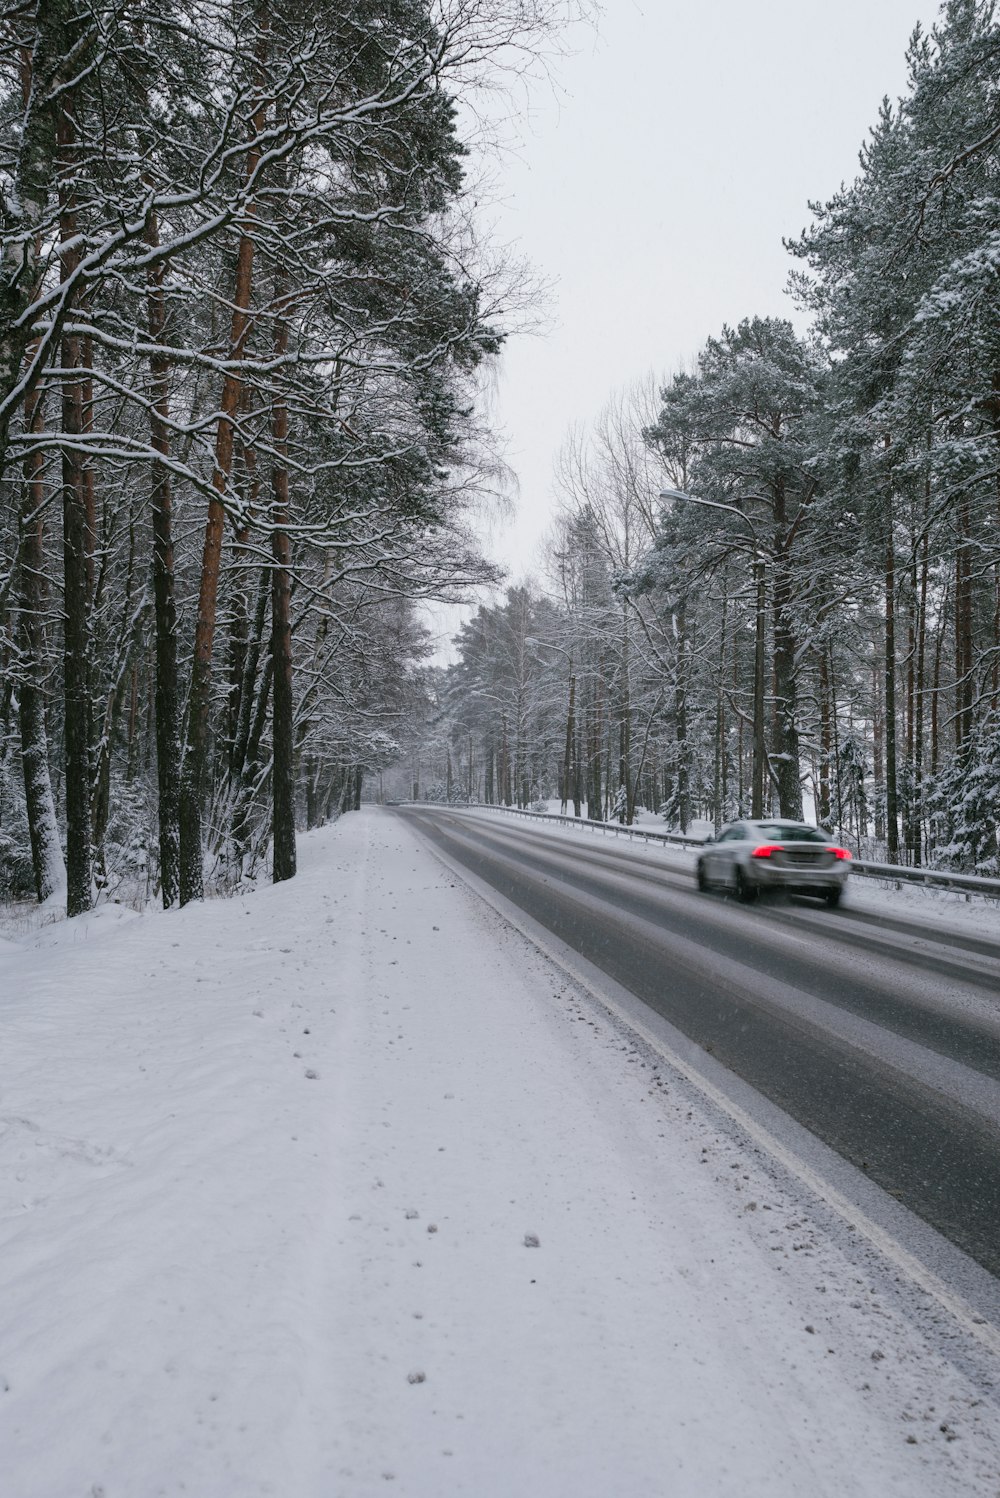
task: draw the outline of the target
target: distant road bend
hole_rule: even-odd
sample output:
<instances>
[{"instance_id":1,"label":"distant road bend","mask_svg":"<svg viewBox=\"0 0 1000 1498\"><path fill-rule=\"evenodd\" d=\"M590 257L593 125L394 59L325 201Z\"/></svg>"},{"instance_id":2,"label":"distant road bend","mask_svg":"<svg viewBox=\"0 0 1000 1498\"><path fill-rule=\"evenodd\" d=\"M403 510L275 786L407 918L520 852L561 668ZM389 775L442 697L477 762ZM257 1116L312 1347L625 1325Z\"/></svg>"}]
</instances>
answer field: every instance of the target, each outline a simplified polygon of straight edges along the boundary
<instances>
[{"instance_id":1,"label":"distant road bend","mask_svg":"<svg viewBox=\"0 0 1000 1498\"><path fill-rule=\"evenodd\" d=\"M560 838L521 823L441 807L400 809L425 837L630 991L995 1274L1000 1276L1000 943L982 937L933 930L910 918L882 918L848 908L833 912L805 901L747 906L696 890L691 871L569 830Z\"/></svg>"}]
</instances>

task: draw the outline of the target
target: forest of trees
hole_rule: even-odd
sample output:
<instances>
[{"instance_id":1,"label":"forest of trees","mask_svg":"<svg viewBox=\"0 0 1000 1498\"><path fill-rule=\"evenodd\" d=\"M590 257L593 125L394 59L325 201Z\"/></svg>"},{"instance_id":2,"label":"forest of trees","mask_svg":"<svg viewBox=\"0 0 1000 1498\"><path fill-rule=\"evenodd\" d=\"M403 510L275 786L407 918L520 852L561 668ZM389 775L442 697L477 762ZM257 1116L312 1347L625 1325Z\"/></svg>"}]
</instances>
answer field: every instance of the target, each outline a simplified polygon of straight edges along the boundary
<instances>
[{"instance_id":1,"label":"forest of trees","mask_svg":"<svg viewBox=\"0 0 1000 1498\"><path fill-rule=\"evenodd\" d=\"M436 707L408 772L416 794L522 805L558 795L568 813L629 821L642 806L684 830L696 816L718 824L737 815L815 816L848 840L895 863L932 862L1000 874L1000 23L987 0L948 0L931 35L913 34L906 96L883 108L861 155L859 176L828 202L811 204L811 225L787 247L798 263L790 283L803 323L752 316L708 339L693 369L613 398L594 428L571 435L558 470L561 513L544 577L479 610L458 638L459 661L434 679Z\"/></svg>"},{"instance_id":2,"label":"forest of trees","mask_svg":"<svg viewBox=\"0 0 1000 1498\"><path fill-rule=\"evenodd\" d=\"M157 0L154 5L103 0L15 0L2 8L0 55L0 898L64 899L72 916L125 886L171 907L228 884L270 860L276 881L295 874L295 831L359 800L362 777L398 755L397 728L427 696L419 671L428 650L420 600L458 598L498 576L472 535L470 513L495 482L494 442L478 416L477 383L519 313L522 275L478 239L468 137L490 114L485 107L555 45L570 0Z\"/></svg>"},{"instance_id":3,"label":"forest of trees","mask_svg":"<svg viewBox=\"0 0 1000 1498\"><path fill-rule=\"evenodd\" d=\"M1000 26L989 0L947 0L934 31L912 37L906 96L881 110L857 174L789 245L799 323L753 315L709 338L692 368L613 396L598 422L567 437L555 477L561 506L543 577L498 595L499 576L475 538L475 506L496 489L499 461L479 397L483 376L524 307L525 275L479 238L470 137L488 114L482 101L553 43L572 0L168 0L152 5L86 0L12 0L0 35L0 897L63 901L72 915L125 887L171 907L269 867L276 881L295 874L295 833L353 805L389 766L406 796L525 805L557 795L571 814L631 820L642 807L680 828L751 813L810 814L888 860L1000 871ZM431 667L423 601L464 599L482 585L493 590L459 634L454 666Z\"/></svg>"}]
</instances>

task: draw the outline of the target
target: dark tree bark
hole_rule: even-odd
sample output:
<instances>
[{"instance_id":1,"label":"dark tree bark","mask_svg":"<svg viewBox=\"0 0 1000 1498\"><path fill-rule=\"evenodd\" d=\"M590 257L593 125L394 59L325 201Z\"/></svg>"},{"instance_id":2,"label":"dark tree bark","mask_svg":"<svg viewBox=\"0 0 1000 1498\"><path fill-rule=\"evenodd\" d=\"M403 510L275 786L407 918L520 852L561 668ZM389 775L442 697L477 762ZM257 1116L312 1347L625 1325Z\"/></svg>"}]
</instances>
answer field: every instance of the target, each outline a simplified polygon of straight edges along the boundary
<instances>
[{"instance_id":1,"label":"dark tree bark","mask_svg":"<svg viewBox=\"0 0 1000 1498\"><path fill-rule=\"evenodd\" d=\"M259 575L254 614L244 651L241 680L238 697L238 709L230 763L231 773L235 781L239 781L244 774L252 728L256 688L268 608L269 580L268 572L262 568Z\"/></svg>"},{"instance_id":2,"label":"dark tree bark","mask_svg":"<svg viewBox=\"0 0 1000 1498\"><path fill-rule=\"evenodd\" d=\"M764 788L766 769L765 720L766 590L765 560L758 557L754 561L755 584L755 637L752 762L751 775L751 817L757 821L764 815Z\"/></svg>"},{"instance_id":3,"label":"dark tree bark","mask_svg":"<svg viewBox=\"0 0 1000 1498\"><path fill-rule=\"evenodd\" d=\"M43 456L37 451L27 454L19 554L20 610L19 642L22 660L22 677L19 690L19 722L27 819L36 892L40 903L64 888L66 877L50 777L44 696L41 684L45 655L44 611L47 600L45 578ZM37 389L30 394L25 405L25 425L30 434L39 434L43 430L44 414L41 392Z\"/></svg>"},{"instance_id":4,"label":"dark tree bark","mask_svg":"<svg viewBox=\"0 0 1000 1498\"><path fill-rule=\"evenodd\" d=\"M35 329L26 315L40 290L44 268L40 237L54 183L54 168L61 156L60 128L68 101L58 91L67 84L74 45L79 63L83 41L73 0L47 0L34 11L33 50L21 52L21 84L24 109L15 174L15 193L5 206L4 244L0 266L0 477L6 466L9 427L19 403L15 398L18 385L25 381L23 395L28 398L36 387L42 361L31 359L31 371L25 376L24 358L35 338ZM59 338L60 315L49 333L53 343ZM63 281L69 269L63 261Z\"/></svg>"},{"instance_id":5,"label":"dark tree bark","mask_svg":"<svg viewBox=\"0 0 1000 1498\"><path fill-rule=\"evenodd\" d=\"M675 709L675 737L677 757L676 782L678 823L682 834L686 834L690 820L690 789L687 703L688 699L688 653L686 600L682 598L679 602L677 610L677 649L674 711Z\"/></svg>"},{"instance_id":6,"label":"dark tree bark","mask_svg":"<svg viewBox=\"0 0 1000 1498\"><path fill-rule=\"evenodd\" d=\"M775 517L777 534L775 540L773 578L774 625L773 664L775 689L774 736L774 770L777 786L780 816L795 820L802 819L802 792L799 771L799 744L797 718L796 641L792 616L794 586L786 533L787 523L784 486L780 482L775 488Z\"/></svg>"},{"instance_id":7,"label":"dark tree bark","mask_svg":"<svg viewBox=\"0 0 1000 1498\"><path fill-rule=\"evenodd\" d=\"M120 622L108 687L101 731L92 742L93 782L91 806L92 835L99 884L106 879L103 861L103 849L111 808L111 773L113 750L124 699L124 688L132 658L139 645L140 620L132 617L135 610L134 595L135 585L136 541L135 515L129 523L129 550Z\"/></svg>"},{"instance_id":8,"label":"dark tree bark","mask_svg":"<svg viewBox=\"0 0 1000 1498\"><path fill-rule=\"evenodd\" d=\"M716 834L720 829L723 819L723 811L727 795L725 741L726 726L725 719L725 661L727 645L728 601L728 586L723 592L720 632L718 675L716 695L716 718L713 739L713 824Z\"/></svg>"},{"instance_id":9,"label":"dark tree bark","mask_svg":"<svg viewBox=\"0 0 1000 1498\"><path fill-rule=\"evenodd\" d=\"M304 760L306 807L306 823L308 831L322 825L328 793L322 774L319 759L314 755L307 755Z\"/></svg>"},{"instance_id":10,"label":"dark tree bark","mask_svg":"<svg viewBox=\"0 0 1000 1498\"><path fill-rule=\"evenodd\" d=\"M287 461L289 423L287 406L279 385L271 409L273 452L272 481L271 658L273 667L272 710L273 763L272 768L273 830L273 879L276 883L293 877L296 871L292 639L290 607L291 589L291 550L289 534L289 479ZM288 325L282 302L285 290L283 277L277 285L274 354L277 362L287 355L289 340Z\"/></svg>"},{"instance_id":11,"label":"dark tree bark","mask_svg":"<svg viewBox=\"0 0 1000 1498\"><path fill-rule=\"evenodd\" d=\"M70 917L90 910L92 902L91 756L90 633L91 521L80 441L85 430L84 385L86 380L80 335L68 332L62 338L62 432L66 439L62 451L64 598L64 691L67 869L67 912ZM60 224L60 271L63 282L71 280L79 265L78 214L75 174L78 168L76 91L64 86L58 101L57 136Z\"/></svg>"},{"instance_id":12,"label":"dark tree bark","mask_svg":"<svg viewBox=\"0 0 1000 1498\"><path fill-rule=\"evenodd\" d=\"M574 815L579 816L580 810L575 778L572 772L572 761L574 745L576 678L571 657L569 663L569 690L565 742L562 774L561 811L565 815L571 795L574 800Z\"/></svg>"},{"instance_id":13,"label":"dark tree bark","mask_svg":"<svg viewBox=\"0 0 1000 1498\"><path fill-rule=\"evenodd\" d=\"M832 751L831 702L830 680L826 644L821 644L817 651L820 728L819 793L818 820L823 825L828 825L831 813L830 772Z\"/></svg>"},{"instance_id":14,"label":"dark tree bark","mask_svg":"<svg viewBox=\"0 0 1000 1498\"><path fill-rule=\"evenodd\" d=\"M211 671L225 515L221 496L210 499L203 546L201 576L189 699L189 722L180 783L180 904L204 897L202 862L202 804L207 777L210 718ZM233 427L239 395L239 377L231 372L225 376L212 485L220 496L224 494L231 466L233 445ZM248 326L247 311L253 250L252 242L245 236L240 246L233 326L240 325L238 341L232 342L232 357L237 359Z\"/></svg>"},{"instance_id":15,"label":"dark tree bark","mask_svg":"<svg viewBox=\"0 0 1000 1498\"><path fill-rule=\"evenodd\" d=\"M884 627L885 649L884 673L885 693L885 757L887 842L889 863L899 863L899 853L895 687L896 683L895 611L895 553L892 498L891 493L887 501L884 580L885 598L885 623Z\"/></svg>"},{"instance_id":16,"label":"dark tree bark","mask_svg":"<svg viewBox=\"0 0 1000 1498\"><path fill-rule=\"evenodd\" d=\"M628 603L623 606L622 621L622 658L621 663L622 677L619 785L625 789L625 804L621 818L628 826L634 821L635 799L635 780L632 773L632 712L630 637L628 618Z\"/></svg>"},{"instance_id":17,"label":"dark tree bark","mask_svg":"<svg viewBox=\"0 0 1000 1498\"><path fill-rule=\"evenodd\" d=\"M920 545L919 570L915 579L916 600L916 657L914 667L913 714L913 779L909 842L911 862L918 867L922 861L923 798L925 723L927 614L927 601L929 578L929 545L926 527ZM929 504L929 492L925 498L925 523Z\"/></svg>"},{"instance_id":18,"label":"dark tree bark","mask_svg":"<svg viewBox=\"0 0 1000 1498\"><path fill-rule=\"evenodd\" d=\"M204 895L203 866L202 805L207 781L210 726L211 671L225 518L224 499L232 470L235 426L243 388L241 364L251 323L249 313L255 246L251 234L242 233L239 240L233 294L233 309L229 342L230 366L223 380L212 483L215 492L209 503L202 553L201 575L188 707L188 728L180 779L180 904L185 904ZM255 144L248 152L246 174L250 180L259 165L260 151ZM264 127L267 105L262 102L254 114L252 128L255 138ZM258 55L262 70L267 58L262 43ZM248 206L247 217L253 216L253 205Z\"/></svg>"},{"instance_id":19,"label":"dark tree bark","mask_svg":"<svg viewBox=\"0 0 1000 1498\"><path fill-rule=\"evenodd\" d=\"M588 818L594 820L603 820L603 793L601 749L603 735L602 718L602 677L599 671L595 675L590 694L588 732Z\"/></svg>"},{"instance_id":20,"label":"dark tree bark","mask_svg":"<svg viewBox=\"0 0 1000 1498\"><path fill-rule=\"evenodd\" d=\"M165 262L155 261L147 271L147 318L150 341L156 348L149 358L152 384L149 412L152 448L164 461L152 464L150 493L153 539L153 577L155 636L155 707L160 877L163 908L171 908L180 898L180 801L181 731L177 649L177 615L175 593L172 485L166 460L170 453L170 360L165 346L167 317L164 292ZM160 243L156 214L150 214L145 241L153 249Z\"/></svg>"},{"instance_id":21,"label":"dark tree bark","mask_svg":"<svg viewBox=\"0 0 1000 1498\"><path fill-rule=\"evenodd\" d=\"M967 491L958 502L959 541L955 562L955 701L954 716L956 757L961 765L967 765L971 751L973 735L974 681L973 614L975 584L973 574L974 555L971 534L971 508Z\"/></svg>"}]
</instances>

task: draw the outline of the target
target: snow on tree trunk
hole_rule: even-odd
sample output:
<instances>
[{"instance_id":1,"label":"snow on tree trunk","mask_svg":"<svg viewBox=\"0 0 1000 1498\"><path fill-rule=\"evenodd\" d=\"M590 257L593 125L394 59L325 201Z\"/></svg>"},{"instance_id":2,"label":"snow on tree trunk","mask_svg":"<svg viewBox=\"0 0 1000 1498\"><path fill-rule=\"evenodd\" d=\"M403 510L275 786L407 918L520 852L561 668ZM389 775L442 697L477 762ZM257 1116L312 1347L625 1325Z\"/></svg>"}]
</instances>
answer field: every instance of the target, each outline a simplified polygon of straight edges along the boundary
<instances>
[{"instance_id":1,"label":"snow on tree trunk","mask_svg":"<svg viewBox=\"0 0 1000 1498\"><path fill-rule=\"evenodd\" d=\"M235 425L243 386L241 365L251 324L249 312L255 244L251 234L244 232L240 237L235 270L229 349L229 366L223 380L212 483L215 492L209 503L203 546L197 618L188 707L188 727L180 784L180 905L204 897L202 806L208 773L211 674L225 515L223 500L229 484L233 458ZM266 123L266 101L259 102L250 127L255 142ZM252 181L260 159L260 147L255 143L247 153L246 178ZM266 32L262 30L256 54L261 72L266 64ZM256 213L252 201L246 209L246 219L253 219Z\"/></svg>"},{"instance_id":2,"label":"snow on tree trunk","mask_svg":"<svg viewBox=\"0 0 1000 1498\"><path fill-rule=\"evenodd\" d=\"M296 872L292 641L290 608L291 586L291 547L287 528L289 521L289 478L287 464L289 425L287 404L281 392L272 401L271 425L274 452L272 462L271 598L272 616L271 655L273 666L272 711L273 880L277 882L293 878ZM286 278L279 274L276 287L274 352L276 361L287 355L289 338L283 298L286 292Z\"/></svg>"},{"instance_id":3,"label":"snow on tree trunk","mask_svg":"<svg viewBox=\"0 0 1000 1498\"><path fill-rule=\"evenodd\" d=\"M90 559L92 534L81 442L87 422L84 406L85 376L80 336L70 331L62 338L62 432L68 440L62 451L63 542L64 550L64 681L67 871L67 912L70 917L91 909L93 872L91 802ZM66 87L60 96L57 130L60 183L60 265L63 282L71 281L80 261L76 176L79 160L74 89Z\"/></svg>"}]
</instances>

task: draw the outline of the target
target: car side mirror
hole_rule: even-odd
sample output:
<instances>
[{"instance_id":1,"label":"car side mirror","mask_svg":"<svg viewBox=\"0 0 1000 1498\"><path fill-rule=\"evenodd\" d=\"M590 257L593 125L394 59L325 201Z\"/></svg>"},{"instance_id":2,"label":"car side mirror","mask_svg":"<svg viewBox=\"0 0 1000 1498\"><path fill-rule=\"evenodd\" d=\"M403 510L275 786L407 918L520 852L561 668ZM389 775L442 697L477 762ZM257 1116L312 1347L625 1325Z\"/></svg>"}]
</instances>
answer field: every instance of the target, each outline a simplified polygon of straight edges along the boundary
<instances>
[{"instance_id":1,"label":"car side mirror","mask_svg":"<svg viewBox=\"0 0 1000 1498\"><path fill-rule=\"evenodd\" d=\"M706 845L715 843L716 840L715 835L710 833L706 837L704 841Z\"/></svg>"}]
</instances>

